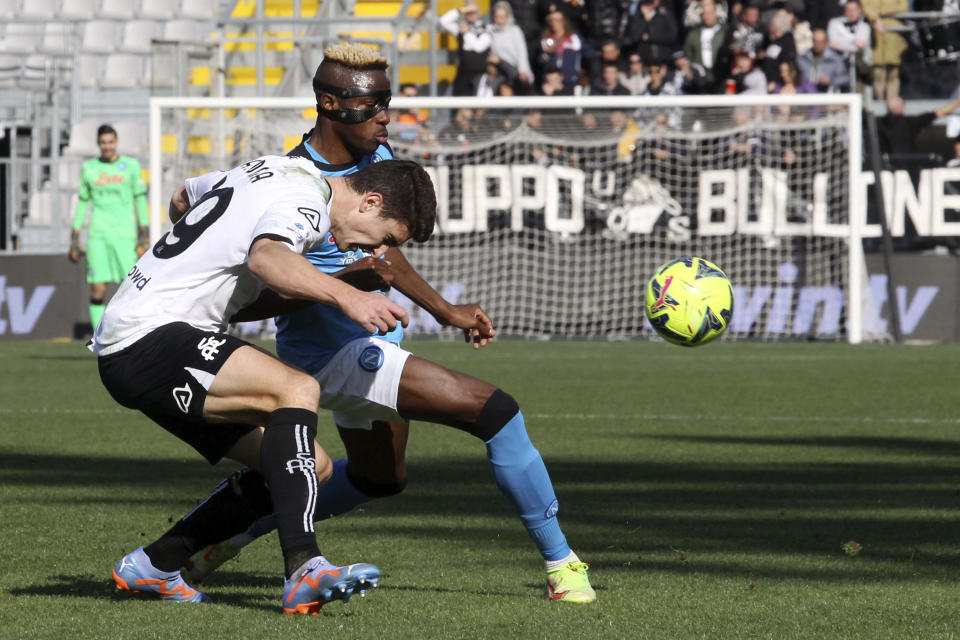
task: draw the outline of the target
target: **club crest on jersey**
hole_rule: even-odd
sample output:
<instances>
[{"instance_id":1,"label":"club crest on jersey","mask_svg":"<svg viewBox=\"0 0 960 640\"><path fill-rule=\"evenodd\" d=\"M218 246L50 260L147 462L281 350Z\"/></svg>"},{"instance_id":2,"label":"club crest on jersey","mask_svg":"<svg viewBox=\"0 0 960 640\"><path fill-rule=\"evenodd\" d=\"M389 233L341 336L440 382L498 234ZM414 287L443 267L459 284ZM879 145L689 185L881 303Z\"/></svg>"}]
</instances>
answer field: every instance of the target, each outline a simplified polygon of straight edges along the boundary
<instances>
[{"instance_id":1,"label":"club crest on jersey","mask_svg":"<svg viewBox=\"0 0 960 640\"><path fill-rule=\"evenodd\" d=\"M361 368L369 372L374 372L380 369L384 362L384 355L382 349L377 346L369 346L364 348L359 357L358 361Z\"/></svg>"},{"instance_id":2,"label":"club crest on jersey","mask_svg":"<svg viewBox=\"0 0 960 640\"><path fill-rule=\"evenodd\" d=\"M189 411L189 407L192 400L193 393L188 382L182 387L175 387L172 392L177 405L183 413L187 414Z\"/></svg>"},{"instance_id":3,"label":"club crest on jersey","mask_svg":"<svg viewBox=\"0 0 960 640\"><path fill-rule=\"evenodd\" d=\"M122 171L126 169L126 163L122 162L119 162L117 165L117 169L120 171Z\"/></svg>"},{"instance_id":4,"label":"club crest on jersey","mask_svg":"<svg viewBox=\"0 0 960 640\"><path fill-rule=\"evenodd\" d=\"M204 359L211 362L219 352L219 348L226 342L226 339L217 340L214 336L209 336L200 341L197 347Z\"/></svg>"}]
</instances>

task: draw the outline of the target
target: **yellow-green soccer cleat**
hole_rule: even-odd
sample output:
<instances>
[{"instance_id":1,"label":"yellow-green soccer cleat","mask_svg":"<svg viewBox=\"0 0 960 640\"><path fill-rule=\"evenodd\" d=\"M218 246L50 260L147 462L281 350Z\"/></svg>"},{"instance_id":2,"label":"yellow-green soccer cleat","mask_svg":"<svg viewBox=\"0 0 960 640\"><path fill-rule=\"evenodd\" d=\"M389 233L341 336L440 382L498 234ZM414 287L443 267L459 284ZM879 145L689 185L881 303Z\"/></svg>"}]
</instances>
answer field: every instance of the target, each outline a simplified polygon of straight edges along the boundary
<instances>
[{"instance_id":1,"label":"yellow-green soccer cleat","mask_svg":"<svg viewBox=\"0 0 960 640\"><path fill-rule=\"evenodd\" d=\"M549 599L581 604L590 603L596 601L596 593L589 583L588 574L588 564L580 561L574 561L547 573L547 590Z\"/></svg>"},{"instance_id":2,"label":"yellow-green soccer cleat","mask_svg":"<svg viewBox=\"0 0 960 640\"><path fill-rule=\"evenodd\" d=\"M198 552L185 562L181 570L193 583L198 584L204 580L207 576L227 561L239 554L241 548L236 548L227 541L209 546Z\"/></svg>"}]
</instances>

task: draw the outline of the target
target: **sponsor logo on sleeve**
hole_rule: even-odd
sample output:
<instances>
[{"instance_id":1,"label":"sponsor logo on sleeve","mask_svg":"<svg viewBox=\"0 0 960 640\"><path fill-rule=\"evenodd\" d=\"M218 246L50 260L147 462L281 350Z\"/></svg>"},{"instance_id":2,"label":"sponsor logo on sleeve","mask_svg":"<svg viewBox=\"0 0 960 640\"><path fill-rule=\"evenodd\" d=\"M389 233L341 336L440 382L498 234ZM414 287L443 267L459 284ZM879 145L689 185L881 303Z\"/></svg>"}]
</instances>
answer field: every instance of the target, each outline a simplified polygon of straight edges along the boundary
<instances>
[{"instance_id":1,"label":"sponsor logo on sleeve","mask_svg":"<svg viewBox=\"0 0 960 640\"><path fill-rule=\"evenodd\" d=\"M318 211L305 207L298 207L298 212L305 217L313 229L319 232L319 230L321 215Z\"/></svg>"}]
</instances>

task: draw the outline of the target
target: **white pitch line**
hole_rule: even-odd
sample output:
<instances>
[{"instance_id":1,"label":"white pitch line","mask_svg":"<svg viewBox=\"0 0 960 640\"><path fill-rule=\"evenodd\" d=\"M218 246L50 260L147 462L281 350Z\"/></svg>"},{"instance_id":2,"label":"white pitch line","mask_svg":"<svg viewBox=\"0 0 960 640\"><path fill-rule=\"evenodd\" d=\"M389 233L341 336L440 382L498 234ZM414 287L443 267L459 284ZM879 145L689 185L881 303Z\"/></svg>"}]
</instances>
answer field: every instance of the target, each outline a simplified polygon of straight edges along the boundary
<instances>
[{"instance_id":1,"label":"white pitch line","mask_svg":"<svg viewBox=\"0 0 960 640\"><path fill-rule=\"evenodd\" d=\"M534 413L525 415L533 419L552 420L624 420L647 421L697 421L710 420L728 422L814 422L821 423L848 422L890 424L960 424L960 418L901 418L891 417L885 418L863 417L857 418L837 416L738 416L700 414L686 415L654 414L598 414L576 413L562 414Z\"/></svg>"}]
</instances>

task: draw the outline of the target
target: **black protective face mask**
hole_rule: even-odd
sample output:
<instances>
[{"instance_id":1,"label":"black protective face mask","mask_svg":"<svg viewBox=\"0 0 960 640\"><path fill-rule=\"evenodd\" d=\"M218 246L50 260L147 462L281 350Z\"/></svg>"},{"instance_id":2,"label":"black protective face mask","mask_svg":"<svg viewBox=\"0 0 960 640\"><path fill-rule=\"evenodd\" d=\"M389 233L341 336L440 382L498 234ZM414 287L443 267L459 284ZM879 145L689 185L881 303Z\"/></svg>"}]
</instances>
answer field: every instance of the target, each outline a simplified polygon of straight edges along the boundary
<instances>
[{"instance_id":1,"label":"black protective face mask","mask_svg":"<svg viewBox=\"0 0 960 640\"><path fill-rule=\"evenodd\" d=\"M329 93L336 96L342 100L352 98L373 96L377 101L373 107L361 109L317 109L320 115L334 121L346 124L357 124L366 121L388 108L392 94L390 89L354 88L338 87L321 83L315 83L314 88L319 92Z\"/></svg>"}]
</instances>

